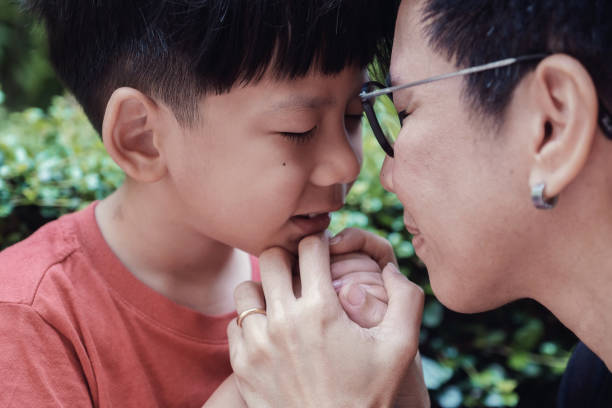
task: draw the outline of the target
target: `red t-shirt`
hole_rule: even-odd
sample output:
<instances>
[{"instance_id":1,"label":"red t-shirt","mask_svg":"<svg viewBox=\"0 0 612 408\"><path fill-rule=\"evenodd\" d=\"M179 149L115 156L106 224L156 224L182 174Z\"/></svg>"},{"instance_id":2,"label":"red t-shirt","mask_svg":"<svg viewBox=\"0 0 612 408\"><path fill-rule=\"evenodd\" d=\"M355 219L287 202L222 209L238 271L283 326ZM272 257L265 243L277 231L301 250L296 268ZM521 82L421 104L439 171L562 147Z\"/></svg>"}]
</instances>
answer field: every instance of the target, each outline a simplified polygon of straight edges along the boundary
<instances>
[{"instance_id":1,"label":"red t-shirt","mask_svg":"<svg viewBox=\"0 0 612 408\"><path fill-rule=\"evenodd\" d=\"M84 210L61 218L44 226L27 239L0 253L0 407L200 407L226 377L231 373L226 328L235 313L222 316L206 316L175 303L141 283L124 267L105 242L95 220L93 204ZM253 260L253 278L259 280L258 264Z\"/></svg>"}]
</instances>

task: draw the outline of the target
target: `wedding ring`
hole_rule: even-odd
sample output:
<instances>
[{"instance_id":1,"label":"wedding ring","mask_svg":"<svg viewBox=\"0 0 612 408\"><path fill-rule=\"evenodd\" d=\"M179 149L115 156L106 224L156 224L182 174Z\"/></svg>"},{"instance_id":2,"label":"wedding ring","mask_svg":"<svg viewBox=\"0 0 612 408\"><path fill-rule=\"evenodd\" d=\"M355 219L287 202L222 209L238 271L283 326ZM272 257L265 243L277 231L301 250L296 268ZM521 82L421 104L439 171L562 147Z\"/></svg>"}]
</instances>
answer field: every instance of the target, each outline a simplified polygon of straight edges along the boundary
<instances>
[{"instance_id":1,"label":"wedding ring","mask_svg":"<svg viewBox=\"0 0 612 408\"><path fill-rule=\"evenodd\" d=\"M258 308L250 308L240 313L238 317L237 323L240 328L242 328L242 322L248 315L253 314L261 314L266 315L266 311L264 309Z\"/></svg>"}]
</instances>

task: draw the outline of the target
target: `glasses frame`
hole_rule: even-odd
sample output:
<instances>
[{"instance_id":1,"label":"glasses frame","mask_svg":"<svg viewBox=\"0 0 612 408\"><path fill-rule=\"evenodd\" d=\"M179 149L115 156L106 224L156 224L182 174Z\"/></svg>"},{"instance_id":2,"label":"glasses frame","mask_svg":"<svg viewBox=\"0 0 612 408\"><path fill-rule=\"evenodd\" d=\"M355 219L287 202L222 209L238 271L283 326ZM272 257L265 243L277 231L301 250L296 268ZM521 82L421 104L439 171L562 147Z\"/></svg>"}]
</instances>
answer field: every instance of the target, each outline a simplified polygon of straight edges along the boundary
<instances>
[{"instance_id":1,"label":"glasses frame","mask_svg":"<svg viewBox=\"0 0 612 408\"><path fill-rule=\"evenodd\" d=\"M498 60L484 64L466 68L453 72L434 76L416 81L390 87L386 87L378 82L372 81L365 83L360 94L363 108L375 136L382 148L388 156L394 157L394 151L392 145L386 138L374 111L374 101L376 97L389 94L393 101L392 93L396 91L442 80L471 74L495 69L508 66L521 62L545 58L551 54L539 53L541 54L532 54ZM605 107L600 98L598 119L599 124L607 138L612 139L612 115ZM372 85L380 88L370 92L366 91ZM400 124L402 121L400 116Z\"/></svg>"}]
</instances>

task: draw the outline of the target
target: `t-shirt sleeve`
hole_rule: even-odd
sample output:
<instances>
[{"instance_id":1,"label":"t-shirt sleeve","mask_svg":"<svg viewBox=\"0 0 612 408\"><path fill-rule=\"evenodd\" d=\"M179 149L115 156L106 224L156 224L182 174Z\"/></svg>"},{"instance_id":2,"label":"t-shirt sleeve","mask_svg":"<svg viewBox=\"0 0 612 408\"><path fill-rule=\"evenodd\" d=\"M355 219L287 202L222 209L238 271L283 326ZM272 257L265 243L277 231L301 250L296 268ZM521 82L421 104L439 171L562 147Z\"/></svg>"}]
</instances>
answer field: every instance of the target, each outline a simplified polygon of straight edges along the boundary
<instances>
[{"instance_id":1,"label":"t-shirt sleeve","mask_svg":"<svg viewBox=\"0 0 612 408\"><path fill-rule=\"evenodd\" d=\"M29 305L9 303L0 304L0 377L2 381L2 389L0 393L0 408L35 407L89 407L93 406L85 377L73 346L64 336L51 326Z\"/></svg>"},{"instance_id":2,"label":"t-shirt sleeve","mask_svg":"<svg viewBox=\"0 0 612 408\"><path fill-rule=\"evenodd\" d=\"M558 397L557 408L580 408L584 407L595 408L608 408L612 407L612 375L605 365L603 361L592 352L584 343L580 342L577 346L569 362L561 382Z\"/></svg>"}]
</instances>

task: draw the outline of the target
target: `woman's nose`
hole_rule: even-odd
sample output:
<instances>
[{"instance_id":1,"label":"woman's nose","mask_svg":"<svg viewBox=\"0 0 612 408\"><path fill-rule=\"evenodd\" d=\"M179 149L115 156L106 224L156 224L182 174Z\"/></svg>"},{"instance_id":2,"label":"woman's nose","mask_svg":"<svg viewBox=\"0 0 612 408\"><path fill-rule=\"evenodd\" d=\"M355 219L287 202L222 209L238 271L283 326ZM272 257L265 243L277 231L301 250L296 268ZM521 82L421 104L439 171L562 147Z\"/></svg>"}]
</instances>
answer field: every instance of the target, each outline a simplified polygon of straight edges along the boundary
<instances>
[{"instance_id":1,"label":"woman's nose","mask_svg":"<svg viewBox=\"0 0 612 408\"><path fill-rule=\"evenodd\" d=\"M380 178L382 186L386 190L390 192L394 192L393 189L393 178L392 176L394 159L389 156L386 156L383 163L380 174Z\"/></svg>"}]
</instances>

